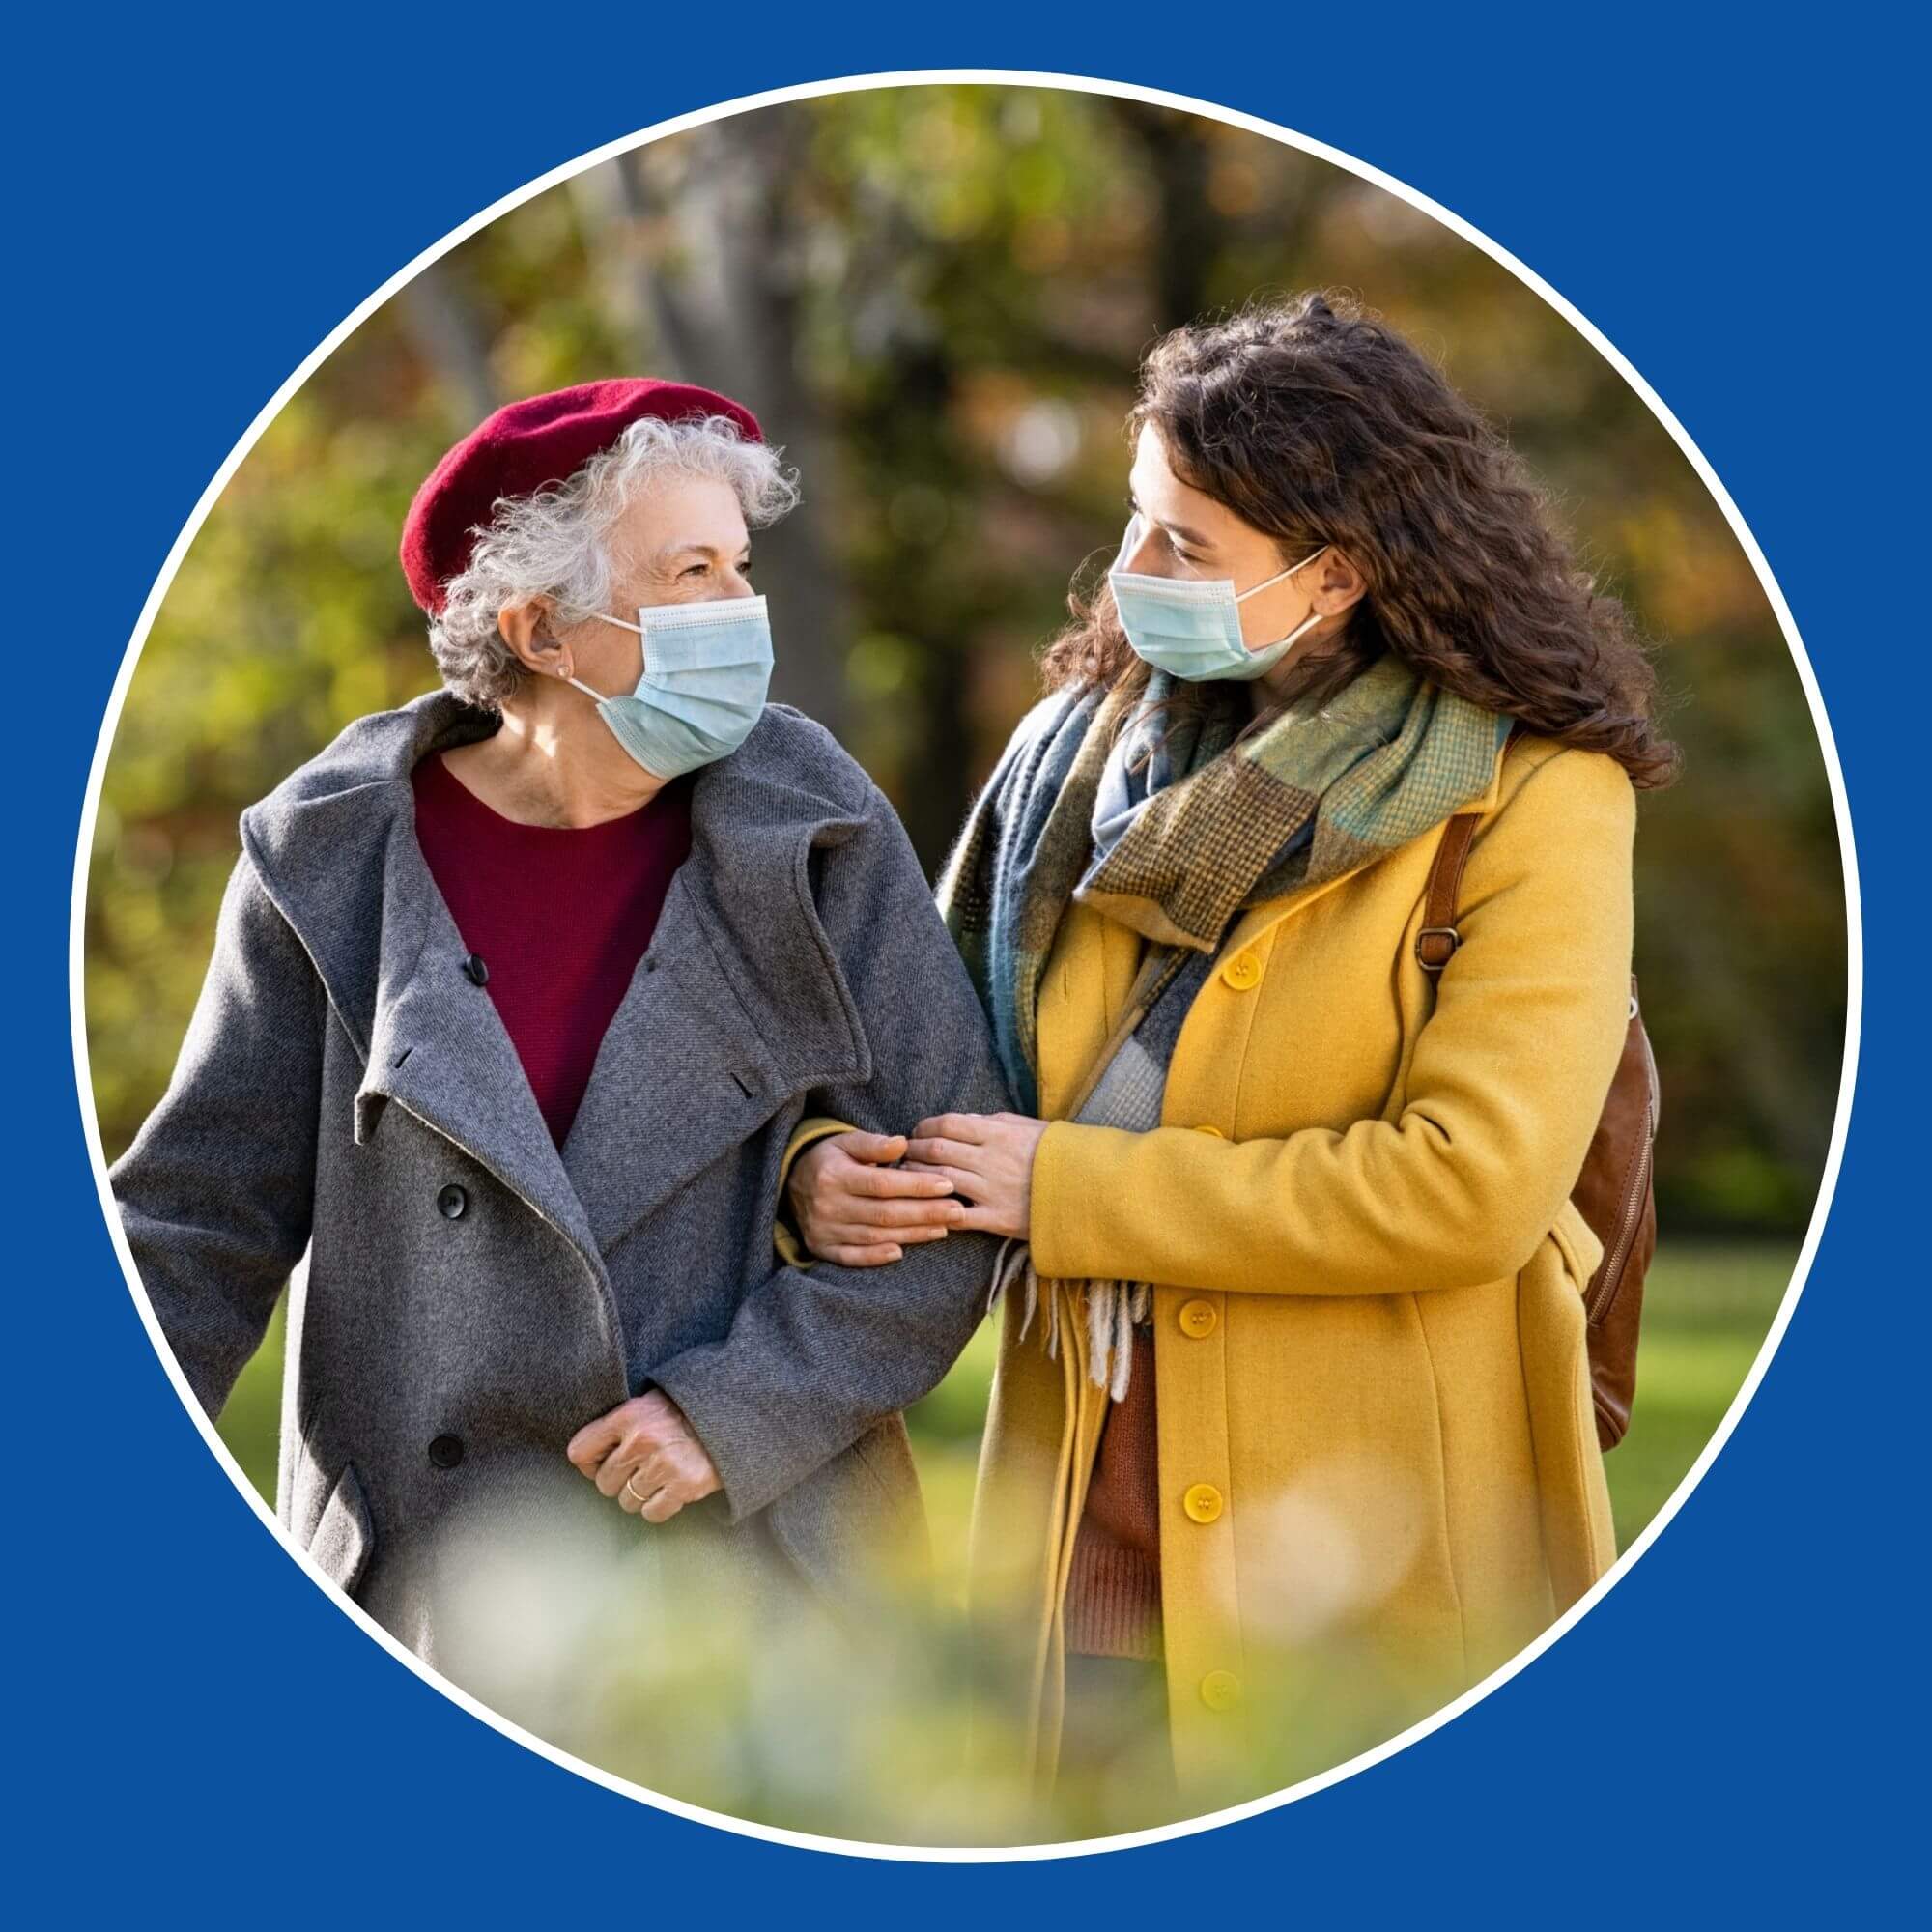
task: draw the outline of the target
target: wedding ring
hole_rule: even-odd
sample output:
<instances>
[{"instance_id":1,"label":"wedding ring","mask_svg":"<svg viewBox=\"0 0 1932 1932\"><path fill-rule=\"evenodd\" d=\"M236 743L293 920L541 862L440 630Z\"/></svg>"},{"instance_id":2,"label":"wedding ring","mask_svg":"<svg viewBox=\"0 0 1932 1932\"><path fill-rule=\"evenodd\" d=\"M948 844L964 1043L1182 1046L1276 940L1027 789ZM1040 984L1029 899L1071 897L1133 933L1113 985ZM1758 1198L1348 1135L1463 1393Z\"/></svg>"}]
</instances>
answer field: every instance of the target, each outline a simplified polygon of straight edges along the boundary
<instances>
[{"instance_id":1,"label":"wedding ring","mask_svg":"<svg viewBox=\"0 0 1932 1932\"><path fill-rule=\"evenodd\" d=\"M632 1476L627 1476L624 1488L641 1506L648 1502L649 1498L636 1491L633 1485Z\"/></svg>"}]
</instances>

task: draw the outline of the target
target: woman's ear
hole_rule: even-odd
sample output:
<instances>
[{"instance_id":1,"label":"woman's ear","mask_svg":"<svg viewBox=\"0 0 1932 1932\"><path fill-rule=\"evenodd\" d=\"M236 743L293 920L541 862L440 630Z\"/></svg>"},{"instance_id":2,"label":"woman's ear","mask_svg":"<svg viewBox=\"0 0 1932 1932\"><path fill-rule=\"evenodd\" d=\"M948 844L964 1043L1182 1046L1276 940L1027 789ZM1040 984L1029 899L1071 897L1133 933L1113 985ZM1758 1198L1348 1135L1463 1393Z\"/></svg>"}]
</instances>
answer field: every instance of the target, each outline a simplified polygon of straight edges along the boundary
<instances>
[{"instance_id":1,"label":"woman's ear","mask_svg":"<svg viewBox=\"0 0 1932 1932\"><path fill-rule=\"evenodd\" d=\"M527 670L539 675L571 675L570 655L552 629L552 611L548 599L533 598L503 606L498 611L497 630L504 645Z\"/></svg>"},{"instance_id":2,"label":"woman's ear","mask_svg":"<svg viewBox=\"0 0 1932 1932\"><path fill-rule=\"evenodd\" d=\"M1366 579L1346 553L1332 545L1321 558L1316 570L1317 582L1311 600L1311 607L1324 615L1333 615L1349 610L1367 593Z\"/></svg>"}]
</instances>

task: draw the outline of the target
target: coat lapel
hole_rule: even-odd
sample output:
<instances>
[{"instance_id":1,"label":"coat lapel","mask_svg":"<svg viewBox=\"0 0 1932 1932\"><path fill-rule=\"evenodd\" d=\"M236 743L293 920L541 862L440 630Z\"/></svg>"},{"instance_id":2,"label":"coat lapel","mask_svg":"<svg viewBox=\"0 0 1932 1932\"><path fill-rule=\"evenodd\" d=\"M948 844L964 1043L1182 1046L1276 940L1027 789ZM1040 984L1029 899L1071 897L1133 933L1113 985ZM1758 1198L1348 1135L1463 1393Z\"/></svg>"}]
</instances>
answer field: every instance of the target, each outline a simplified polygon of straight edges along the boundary
<instances>
[{"instance_id":1,"label":"coat lapel","mask_svg":"<svg viewBox=\"0 0 1932 1932\"><path fill-rule=\"evenodd\" d=\"M472 983L462 969L469 952L422 855L411 812L399 812L389 838L383 898L384 927L368 1057L355 1103L355 1138L366 1142L384 1104L392 1100L478 1161L572 1242L597 1269L598 1243L488 989Z\"/></svg>"},{"instance_id":2,"label":"coat lapel","mask_svg":"<svg viewBox=\"0 0 1932 1932\"><path fill-rule=\"evenodd\" d=\"M242 816L242 838L265 886L313 959L333 1009L365 1065L351 1124L357 1145L370 1141L385 1105L396 1103L483 1165L578 1248L608 1300L611 1291L587 1222L491 996L463 973L467 950L417 842L410 772L428 751L487 735L494 722L442 691L351 725L327 752Z\"/></svg>"},{"instance_id":3,"label":"coat lapel","mask_svg":"<svg viewBox=\"0 0 1932 1932\"><path fill-rule=\"evenodd\" d=\"M601 1043L588 1085L564 1145L563 1163L599 1246L607 1252L695 1176L756 1132L794 1094L834 1082L869 1077L869 1057L847 992L803 884L809 845L848 823L828 801L806 810L799 796L761 782L742 752L698 775L692 792L693 850L673 879L653 941Z\"/></svg>"}]
</instances>

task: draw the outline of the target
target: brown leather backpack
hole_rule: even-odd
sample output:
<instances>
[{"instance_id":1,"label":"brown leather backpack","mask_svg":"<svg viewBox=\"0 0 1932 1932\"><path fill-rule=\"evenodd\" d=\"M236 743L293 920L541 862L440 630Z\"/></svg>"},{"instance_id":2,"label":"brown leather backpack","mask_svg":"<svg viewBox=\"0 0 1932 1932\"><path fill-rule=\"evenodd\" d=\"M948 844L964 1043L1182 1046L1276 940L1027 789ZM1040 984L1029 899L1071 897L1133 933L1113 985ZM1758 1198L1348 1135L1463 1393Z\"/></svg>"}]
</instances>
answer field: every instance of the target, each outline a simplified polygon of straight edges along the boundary
<instances>
[{"instance_id":1,"label":"brown leather backpack","mask_svg":"<svg viewBox=\"0 0 1932 1932\"><path fill-rule=\"evenodd\" d=\"M1605 1451L1616 1445L1628 1428L1634 1388L1643 1280L1656 1247L1657 1226L1653 1182L1653 1145L1659 1118L1660 1091L1655 1061L1640 1014L1635 975L1632 977L1626 1042L1572 1197L1573 1203L1604 1244L1604 1260L1585 1290L1586 1333L1599 1443ZM1441 972L1461 942L1456 921L1459 883L1481 814L1465 813L1449 818L1443 829L1426 890L1423 925L1415 940L1415 958L1432 980Z\"/></svg>"}]
</instances>

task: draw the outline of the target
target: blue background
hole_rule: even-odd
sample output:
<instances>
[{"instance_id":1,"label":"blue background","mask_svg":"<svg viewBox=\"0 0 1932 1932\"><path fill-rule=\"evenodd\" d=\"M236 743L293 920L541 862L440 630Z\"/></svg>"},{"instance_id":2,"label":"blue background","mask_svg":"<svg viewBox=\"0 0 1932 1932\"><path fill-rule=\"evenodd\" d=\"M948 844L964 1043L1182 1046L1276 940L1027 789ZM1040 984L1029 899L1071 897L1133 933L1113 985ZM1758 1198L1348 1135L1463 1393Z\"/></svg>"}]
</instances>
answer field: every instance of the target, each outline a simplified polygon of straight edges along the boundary
<instances>
[{"instance_id":1,"label":"blue background","mask_svg":"<svg viewBox=\"0 0 1932 1932\"><path fill-rule=\"evenodd\" d=\"M1574 1924L1876 1912L1903 1874L1924 1631L1919 1423L1926 1264L1897 1204L1917 1086L1904 1003L1927 977L1905 944L1905 786L1923 757L1889 742L1923 709L1922 324L1891 280L1919 263L1901 183L1904 59L1867 10L1844 6L1805 33L1693 26L1690 9L1592 15L1572 44L1549 9L1523 17L1241 12L979 9L952 34L802 10L780 23L731 10L450 10L438 18L337 7L307 20L112 22L75 13L15 67L10 465L31 502L11 572L15 844L24 855L14 932L10 1392L14 1745L23 1781L14 1879L83 1918L140 1906L290 1922L455 1917L480 1923L904 1912L929 1923L1093 1908L1396 1920L1443 1911ZM1097 1860L970 1868L875 1862L785 1849L679 1821L573 1777L469 1718L371 1643L286 1559L212 1460L156 1364L105 1234L84 1148L68 1038L68 921L74 840L101 711L143 600L194 500L259 408L325 333L408 259L502 193L605 141L727 96L840 74L956 64L1092 73L1220 100L1327 141L1431 195L1525 261L1587 314L1649 379L1722 475L1783 583L1825 693L1850 785L1866 896L1865 1054L1845 1168L1822 1250L1780 1353L1726 1451L1651 1553L1574 1634L1472 1713L1366 1776L1236 1828Z\"/></svg>"}]
</instances>

